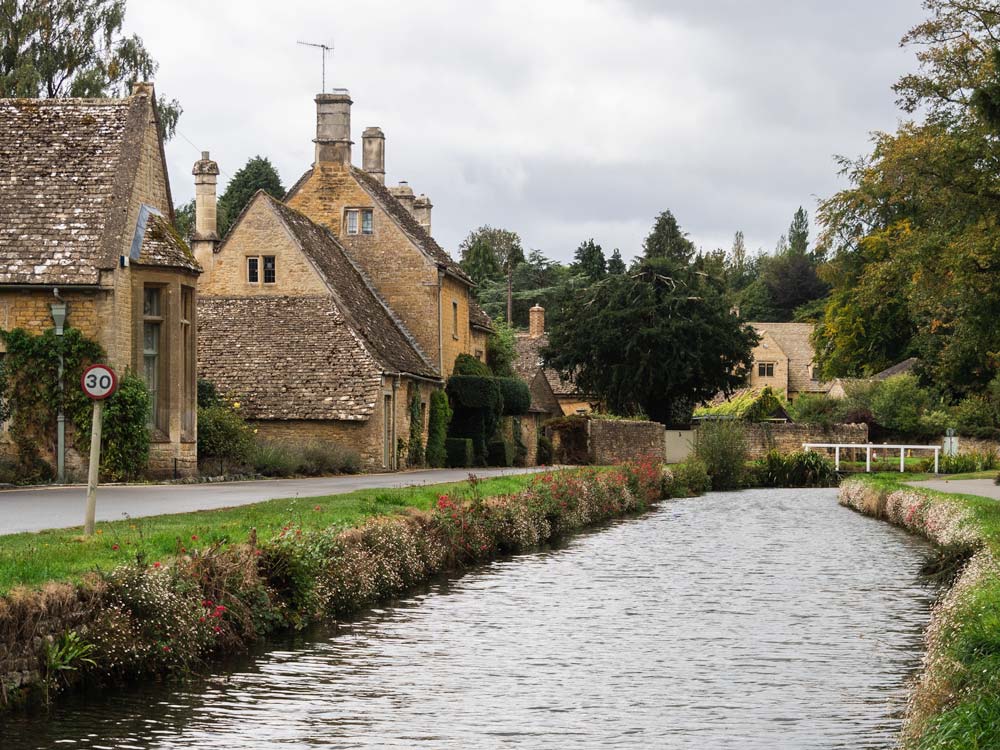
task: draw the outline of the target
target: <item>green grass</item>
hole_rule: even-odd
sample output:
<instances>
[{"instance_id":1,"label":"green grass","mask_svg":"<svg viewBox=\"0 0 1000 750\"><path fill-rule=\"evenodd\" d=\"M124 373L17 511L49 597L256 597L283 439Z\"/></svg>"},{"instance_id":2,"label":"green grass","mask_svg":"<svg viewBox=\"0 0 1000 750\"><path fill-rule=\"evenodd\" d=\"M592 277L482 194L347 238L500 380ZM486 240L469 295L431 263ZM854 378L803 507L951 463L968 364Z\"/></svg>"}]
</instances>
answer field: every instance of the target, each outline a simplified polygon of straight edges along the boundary
<instances>
[{"instance_id":1,"label":"green grass","mask_svg":"<svg viewBox=\"0 0 1000 750\"><path fill-rule=\"evenodd\" d=\"M164 561L184 551L220 543L239 543L247 541L251 529L256 529L259 541L265 541L287 526L311 530L338 526L346 528L357 525L370 516L392 513L406 507L428 510L442 493L455 497L471 497L473 491L469 481L398 489L369 489L338 495L274 500L232 508L138 518L98 523L94 537L83 538L81 527L0 536L0 593L18 585L35 586L51 581L76 582L93 570L108 570L142 555L147 562ZM539 475L528 474L484 479L477 484L480 496L509 494L525 488Z\"/></svg>"}]
</instances>

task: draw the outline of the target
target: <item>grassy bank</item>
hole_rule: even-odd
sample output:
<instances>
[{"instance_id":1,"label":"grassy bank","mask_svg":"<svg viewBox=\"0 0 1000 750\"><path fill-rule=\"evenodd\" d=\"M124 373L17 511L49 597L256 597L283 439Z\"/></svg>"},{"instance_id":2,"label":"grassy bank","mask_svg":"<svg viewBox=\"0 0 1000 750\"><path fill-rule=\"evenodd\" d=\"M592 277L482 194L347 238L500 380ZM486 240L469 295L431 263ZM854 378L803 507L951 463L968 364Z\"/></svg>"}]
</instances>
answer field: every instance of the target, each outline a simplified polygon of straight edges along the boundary
<instances>
[{"instance_id":1,"label":"grassy bank","mask_svg":"<svg viewBox=\"0 0 1000 750\"><path fill-rule=\"evenodd\" d=\"M685 486L656 464L648 463L603 470L587 469L390 492L369 492L304 501L277 501L237 509L165 517L118 524L114 533L139 538L136 548L125 552L106 525L100 541L86 542L97 557L80 557L60 568L64 575L39 587L16 586L0 597L0 704L12 705L74 685L114 685L142 675L183 675L218 655L245 649L249 643L273 631L349 614L401 595L442 572L488 561L496 556L528 550L597 523L639 511ZM109 563L72 584L67 570L78 575L97 559ZM33 566L35 577L45 570L47 552L39 551ZM108 551L125 554L122 559L100 557ZM149 548L168 552L156 560ZM22 538L0 536L0 545ZM62 542L76 545L69 532Z\"/></svg>"},{"instance_id":2,"label":"grassy bank","mask_svg":"<svg viewBox=\"0 0 1000 750\"><path fill-rule=\"evenodd\" d=\"M927 650L921 675L911 698L904 735L904 746L916 750L982 750L1000 747L1000 562L1000 503L981 497L914 488L903 484L907 477L898 475L874 475L849 479L841 485L841 503L871 516L882 518L933 541L941 551L940 567L953 584L934 609L927 635Z\"/></svg>"},{"instance_id":3,"label":"grassy bank","mask_svg":"<svg viewBox=\"0 0 1000 750\"><path fill-rule=\"evenodd\" d=\"M274 500L232 508L138 518L98 523L94 537L84 538L80 527L0 536L0 594L17 585L34 586L53 581L78 582L88 573L97 570L107 571L137 559L164 564L176 556L200 549L237 542L246 542L253 528L259 540L269 540L286 527L293 526L304 531L357 526L368 517L395 512L403 508L430 509L442 493L461 498L471 497L472 489L467 482L396 489L375 489L328 496ZM478 491L484 496L510 494L520 491L533 482L532 474L478 480Z\"/></svg>"}]
</instances>

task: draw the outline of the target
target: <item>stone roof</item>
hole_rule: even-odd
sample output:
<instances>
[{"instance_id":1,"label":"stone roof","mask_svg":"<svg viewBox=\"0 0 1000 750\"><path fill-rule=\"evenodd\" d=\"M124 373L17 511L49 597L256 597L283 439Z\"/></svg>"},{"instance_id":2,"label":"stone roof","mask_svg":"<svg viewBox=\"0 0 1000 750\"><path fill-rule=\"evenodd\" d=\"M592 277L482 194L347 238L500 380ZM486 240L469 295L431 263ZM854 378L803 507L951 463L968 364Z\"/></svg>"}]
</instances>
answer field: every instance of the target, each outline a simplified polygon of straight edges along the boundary
<instances>
[{"instance_id":1,"label":"stone roof","mask_svg":"<svg viewBox=\"0 0 1000 750\"><path fill-rule=\"evenodd\" d=\"M911 373L920 360L915 357L911 357L888 368L872 376L872 380L883 380L896 375Z\"/></svg>"},{"instance_id":2,"label":"stone roof","mask_svg":"<svg viewBox=\"0 0 1000 750\"><path fill-rule=\"evenodd\" d=\"M542 350L549 345L546 333L534 338L527 334L517 334L515 341L515 349L516 355L513 367L517 375L530 384L536 373L541 369L553 392L557 396L574 396L581 395L575 384L572 380L562 378L556 370L542 366Z\"/></svg>"},{"instance_id":3,"label":"stone roof","mask_svg":"<svg viewBox=\"0 0 1000 750\"><path fill-rule=\"evenodd\" d=\"M318 270L335 299L338 307L350 324L365 341L378 363L388 372L406 373L432 379L440 377L434 367L430 364L414 338L391 310L364 274L355 264L330 230L313 222L307 217L260 190L255 199L265 200L276 211L302 251Z\"/></svg>"},{"instance_id":4,"label":"stone roof","mask_svg":"<svg viewBox=\"0 0 1000 750\"><path fill-rule=\"evenodd\" d=\"M199 376L211 380L219 390L240 400L242 413L250 419L310 419L360 421L370 418L381 393L381 368L353 331L330 297L257 296L238 298L201 297L198 301L198 346Z\"/></svg>"},{"instance_id":5,"label":"stone roof","mask_svg":"<svg viewBox=\"0 0 1000 750\"><path fill-rule=\"evenodd\" d=\"M815 352L811 341L814 325L810 323L786 323L750 322L749 324L762 336L768 333L788 358L788 389L793 392L824 392L829 389L829 384L812 379L812 367L815 357Z\"/></svg>"},{"instance_id":6,"label":"stone roof","mask_svg":"<svg viewBox=\"0 0 1000 750\"><path fill-rule=\"evenodd\" d=\"M97 284L100 270L115 268L134 227L126 226L145 128L153 126L156 115L149 95L144 94L122 99L0 99L0 284Z\"/></svg>"},{"instance_id":7,"label":"stone roof","mask_svg":"<svg viewBox=\"0 0 1000 750\"><path fill-rule=\"evenodd\" d=\"M479 327L491 331L493 330L493 325L491 320L488 315L476 301L472 299L470 294L469 307L469 313L470 325Z\"/></svg>"},{"instance_id":8,"label":"stone roof","mask_svg":"<svg viewBox=\"0 0 1000 750\"><path fill-rule=\"evenodd\" d=\"M147 266L181 267L199 273L201 269L190 249L167 218L161 215L152 214L148 217L143 237L139 258L134 263Z\"/></svg>"}]
</instances>

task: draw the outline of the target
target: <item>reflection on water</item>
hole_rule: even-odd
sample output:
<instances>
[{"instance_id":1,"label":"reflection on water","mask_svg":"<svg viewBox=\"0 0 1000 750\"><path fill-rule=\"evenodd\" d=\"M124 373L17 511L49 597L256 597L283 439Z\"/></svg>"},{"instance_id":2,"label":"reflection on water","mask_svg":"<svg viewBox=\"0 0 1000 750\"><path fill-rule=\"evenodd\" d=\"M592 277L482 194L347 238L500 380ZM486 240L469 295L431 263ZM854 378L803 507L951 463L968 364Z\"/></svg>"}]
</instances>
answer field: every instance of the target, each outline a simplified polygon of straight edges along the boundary
<instances>
[{"instance_id":1,"label":"reflection on water","mask_svg":"<svg viewBox=\"0 0 1000 750\"><path fill-rule=\"evenodd\" d=\"M933 595L916 577L928 547L888 526L836 506L835 491L759 490L672 502L649 515L579 537L560 549L499 561L345 625L280 642L209 677L178 686L146 685L66 701L48 713L6 718L0 728L2 750L53 748L578 748L890 748L898 731L908 678L919 663L921 634Z\"/></svg>"}]
</instances>

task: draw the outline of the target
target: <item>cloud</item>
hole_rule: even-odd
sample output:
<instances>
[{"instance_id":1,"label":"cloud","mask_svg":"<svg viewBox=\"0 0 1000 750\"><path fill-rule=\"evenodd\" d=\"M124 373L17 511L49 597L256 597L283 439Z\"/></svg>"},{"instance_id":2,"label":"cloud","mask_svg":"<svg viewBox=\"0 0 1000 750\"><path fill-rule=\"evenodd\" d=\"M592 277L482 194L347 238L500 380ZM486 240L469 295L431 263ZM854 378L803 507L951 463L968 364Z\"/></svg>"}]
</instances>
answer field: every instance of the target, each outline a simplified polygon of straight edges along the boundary
<instances>
[{"instance_id":1,"label":"cloud","mask_svg":"<svg viewBox=\"0 0 1000 750\"><path fill-rule=\"evenodd\" d=\"M320 53L295 41L334 42L335 52L327 67L327 85L351 89L355 139L366 125L379 125L386 131L388 180L405 179L434 200L434 234L452 250L469 230L485 222L518 230L526 244L563 261L588 236L628 257L637 252L657 212L670 207L696 243L711 249L743 228L749 247L772 248L799 204L809 209L840 186L832 155L866 152L870 130L895 128L898 115L889 86L914 65L911 52L897 48L898 38L922 16L919 0L817 2L644 0L459 1L342 3L296 0L274 3L131 0L125 26L140 35L161 65L156 87L185 106L178 136L167 147L173 192L178 203L193 195L190 170L201 149L210 149L227 178L256 153L270 157L289 185L311 164L315 121L313 97L320 86Z\"/></svg>"}]
</instances>

